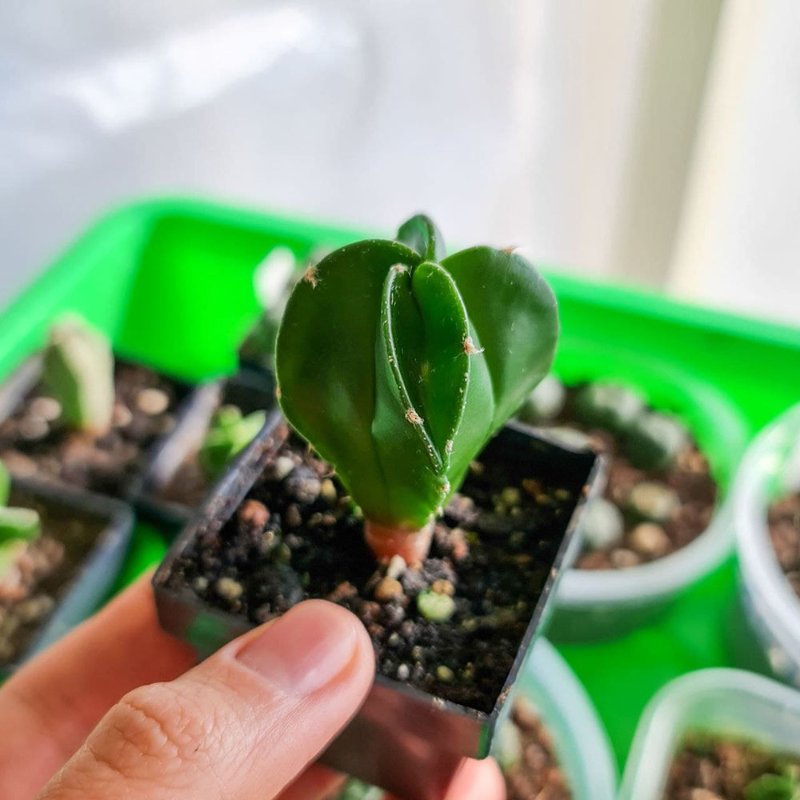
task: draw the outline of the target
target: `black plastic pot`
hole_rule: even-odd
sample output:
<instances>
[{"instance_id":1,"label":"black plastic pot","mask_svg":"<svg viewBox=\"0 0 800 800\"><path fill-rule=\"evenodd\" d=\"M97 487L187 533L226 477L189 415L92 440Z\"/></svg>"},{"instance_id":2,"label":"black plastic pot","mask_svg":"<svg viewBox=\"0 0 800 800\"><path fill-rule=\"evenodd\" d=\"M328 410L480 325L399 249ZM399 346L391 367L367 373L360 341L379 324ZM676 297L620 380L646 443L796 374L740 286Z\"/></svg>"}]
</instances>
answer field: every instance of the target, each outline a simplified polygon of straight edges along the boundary
<instances>
[{"instance_id":1,"label":"black plastic pot","mask_svg":"<svg viewBox=\"0 0 800 800\"><path fill-rule=\"evenodd\" d=\"M97 492L106 495L115 496L128 502L141 486L144 475L150 473L152 460L168 441L187 425L187 419L196 415L195 406L204 402L204 387L194 388L189 384L170 378L177 390L177 402L175 410L175 427L169 432L164 434L146 450L144 467L140 474L131 478L119 494L112 492ZM42 372L42 358L37 354L24 361L5 381L0 388L0 422L5 420L17 410L34 387L39 383ZM70 485L64 481L54 478L42 478L42 480L63 485ZM13 464L8 467L16 477L25 478L30 476L16 474ZM132 363L118 357L118 363ZM82 487L76 487L79 491L84 491Z\"/></svg>"},{"instance_id":2,"label":"black plastic pot","mask_svg":"<svg viewBox=\"0 0 800 800\"><path fill-rule=\"evenodd\" d=\"M572 515L564 518L556 556L547 566L549 573L525 633L519 643L511 671L489 714L455 704L380 675L358 715L321 757L326 764L410 800L439 798L463 756L482 758L488 754L495 728L513 684L529 653L531 642L541 631L548 616L557 579L579 548L577 529L581 507L603 473L602 460L593 453L569 449L526 426L513 423L506 426L484 449L480 461L513 460L532 475L547 475L561 481L580 498ZM216 610L202 602L188 586L173 586L170 581L175 562L197 537L212 538L230 518L288 433L284 422L276 415L271 427L258 438L212 492L201 512L181 533L155 575L153 583L162 627L192 644L204 656L252 627L246 618Z\"/></svg>"},{"instance_id":3,"label":"black plastic pot","mask_svg":"<svg viewBox=\"0 0 800 800\"><path fill-rule=\"evenodd\" d=\"M61 587L56 590L57 600L55 607L13 662L0 666L0 676L8 675L24 662L60 638L71 629L92 614L108 594L119 572L127 552L134 521L132 510L121 501L63 486L31 479L14 479L12 483L12 503L19 505L41 503L47 508L56 509L62 514L96 521L98 531L90 550Z\"/></svg>"},{"instance_id":4,"label":"black plastic pot","mask_svg":"<svg viewBox=\"0 0 800 800\"><path fill-rule=\"evenodd\" d=\"M172 481L185 461L197 453L207 432L213 414L223 404L233 404L239 407L245 415L258 410L272 411L276 408L274 378L272 373L242 370L230 378L198 387L172 433L157 444L145 472L136 482L131 493L132 501L140 515L162 526L173 528L184 526L197 510L195 506L163 498L162 492ZM210 491L216 481L209 479L206 491Z\"/></svg>"}]
</instances>

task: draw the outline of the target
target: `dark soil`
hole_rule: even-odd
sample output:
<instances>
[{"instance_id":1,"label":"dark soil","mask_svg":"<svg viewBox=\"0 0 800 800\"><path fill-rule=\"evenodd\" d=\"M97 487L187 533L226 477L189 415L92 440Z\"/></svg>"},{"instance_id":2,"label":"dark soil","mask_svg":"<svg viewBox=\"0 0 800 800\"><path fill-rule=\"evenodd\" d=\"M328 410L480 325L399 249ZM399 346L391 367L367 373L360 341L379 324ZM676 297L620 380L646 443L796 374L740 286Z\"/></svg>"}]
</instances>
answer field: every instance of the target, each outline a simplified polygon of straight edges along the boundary
<instances>
[{"instance_id":1,"label":"dark soil","mask_svg":"<svg viewBox=\"0 0 800 800\"><path fill-rule=\"evenodd\" d=\"M550 735L531 703L524 698L520 698L515 701L510 718L505 725L513 726L514 747L518 747L518 756L514 763L503 767L506 784L507 800L569 800L572 796L565 776L558 763Z\"/></svg>"},{"instance_id":2,"label":"dark soil","mask_svg":"<svg viewBox=\"0 0 800 800\"><path fill-rule=\"evenodd\" d=\"M719 489L710 471L709 462L692 439L677 456L672 466L664 470L648 470L635 467L625 453L625 443L619 435L603 428L587 428L578 421L574 412L574 399L579 387L568 387L564 410L554 423L581 431L589 437L589 443L593 450L606 456L608 460L608 480L604 498L612 503L622 512L624 519L624 530L621 540L609 546L591 549L586 547L575 564L578 568L594 570L623 569L662 558L690 543L706 530L714 513ZM679 503L668 519L661 523L643 520L630 512L627 508L631 490L646 481L666 485L677 493Z\"/></svg>"},{"instance_id":3,"label":"dark soil","mask_svg":"<svg viewBox=\"0 0 800 800\"><path fill-rule=\"evenodd\" d=\"M38 385L28 394L18 410L0 424L0 456L14 475L56 480L88 490L124 498L133 480L146 466L148 449L158 437L172 430L178 405L188 392L188 387L144 367L117 361L115 369L116 402L112 430L100 437L69 431L59 424L58 417L50 420L52 401Z\"/></svg>"},{"instance_id":4,"label":"dark soil","mask_svg":"<svg viewBox=\"0 0 800 800\"><path fill-rule=\"evenodd\" d=\"M364 544L361 519L326 463L313 456L298 438L289 439L220 533L210 533L189 545L175 563L167 585L177 588L187 585L206 603L260 623L307 597L325 597L354 611L363 621L376 648L378 672L438 696L487 713L491 711L505 681L559 549L565 528L577 501L577 490L549 483L546 476L521 474L518 463L474 463L460 494L455 495L436 526L431 554L420 569L407 568L401 560L379 567ZM448 622L429 621L417 608L417 597L424 592L440 606L454 600L454 613Z\"/></svg>"},{"instance_id":5,"label":"dark soil","mask_svg":"<svg viewBox=\"0 0 800 800\"><path fill-rule=\"evenodd\" d=\"M72 507L42 500L33 495L14 489L9 505L33 508L39 512L42 523L42 534L21 553L15 568L0 576L0 667L15 662L24 652L29 643L47 620L78 569L92 549L99 534L105 529L107 521L88 514L81 514Z\"/></svg>"},{"instance_id":6,"label":"dark soil","mask_svg":"<svg viewBox=\"0 0 800 800\"><path fill-rule=\"evenodd\" d=\"M800 493L790 493L772 504L768 513L768 522L771 541L780 565L796 595L800 598Z\"/></svg>"},{"instance_id":7,"label":"dark soil","mask_svg":"<svg viewBox=\"0 0 800 800\"><path fill-rule=\"evenodd\" d=\"M693 734L684 741L671 763L664 800L751 800L757 798L764 800L781 797L791 798L793 793L784 786L800 786L800 755L778 754L771 752L752 742L708 734ZM779 782L784 785L783 793L770 793L767 789ZM762 776L777 776L772 778Z\"/></svg>"},{"instance_id":8,"label":"dark soil","mask_svg":"<svg viewBox=\"0 0 800 800\"><path fill-rule=\"evenodd\" d=\"M201 466L198 457L198 451L195 447L186 457L178 467L170 480L154 494L158 500L174 503L191 508L197 508L203 500L211 485L212 480Z\"/></svg>"}]
</instances>

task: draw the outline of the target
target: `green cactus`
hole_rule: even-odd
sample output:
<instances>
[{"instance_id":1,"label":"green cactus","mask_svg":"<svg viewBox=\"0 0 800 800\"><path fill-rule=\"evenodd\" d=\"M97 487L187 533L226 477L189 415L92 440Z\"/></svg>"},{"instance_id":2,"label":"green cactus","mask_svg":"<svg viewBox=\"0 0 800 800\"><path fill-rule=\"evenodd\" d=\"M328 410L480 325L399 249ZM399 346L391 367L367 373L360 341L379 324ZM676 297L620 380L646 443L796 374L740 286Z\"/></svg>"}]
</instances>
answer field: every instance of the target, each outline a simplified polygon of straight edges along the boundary
<instances>
[{"instance_id":1,"label":"green cactus","mask_svg":"<svg viewBox=\"0 0 800 800\"><path fill-rule=\"evenodd\" d=\"M0 543L15 540L31 540L36 538L41 530L41 521L39 515L35 510L27 508L21 508L2 506L0 510Z\"/></svg>"},{"instance_id":2,"label":"green cactus","mask_svg":"<svg viewBox=\"0 0 800 800\"><path fill-rule=\"evenodd\" d=\"M11 483L10 475L4 463L0 459L0 506L4 506L8 501Z\"/></svg>"},{"instance_id":3,"label":"green cactus","mask_svg":"<svg viewBox=\"0 0 800 800\"><path fill-rule=\"evenodd\" d=\"M57 323L51 328L49 341L44 352L43 365L43 383L61 405L61 420L68 428L101 435L110 429L114 402L114 360L110 345L105 336L77 316L70 316Z\"/></svg>"},{"instance_id":4,"label":"green cactus","mask_svg":"<svg viewBox=\"0 0 800 800\"><path fill-rule=\"evenodd\" d=\"M0 461L0 578L4 575L18 560L30 540L37 538L41 531L41 521L38 513L34 509L6 507L10 492L10 476L2 461Z\"/></svg>"},{"instance_id":5,"label":"green cactus","mask_svg":"<svg viewBox=\"0 0 800 800\"><path fill-rule=\"evenodd\" d=\"M244 417L238 406L226 405L219 408L212 419L211 424L199 451L200 464L209 476L215 477L221 473L230 461L251 442L264 425L266 418L265 411L256 411Z\"/></svg>"},{"instance_id":6,"label":"green cactus","mask_svg":"<svg viewBox=\"0 0 800 800\"><path fill-rule=\"evenodd\" d=\"M767 773L751 781L744 789L745 800L800 800L800 777L795 770L789 770L784 774Z\"/></svg>"},{"instance_id":7,"label":"green cactus","mask_svg":"<svg viewBox=\"0 0 800 800\"><path fill-rule=\"evenodd\" d=\"M281 406L290 423L331 463L366 517L366 539L379 559L397 554L416 562L425 555L432 516L460 484L473 457L515 411L550 368L558 333L557 308L551 289L529 262L513 252L478 246L445 257L440 234L428 217L416 216L401 226L397 241L369 240L348 245L328 255L297 284L288 302L278 335L276 361Z\"/></svg>"}]
</instances>

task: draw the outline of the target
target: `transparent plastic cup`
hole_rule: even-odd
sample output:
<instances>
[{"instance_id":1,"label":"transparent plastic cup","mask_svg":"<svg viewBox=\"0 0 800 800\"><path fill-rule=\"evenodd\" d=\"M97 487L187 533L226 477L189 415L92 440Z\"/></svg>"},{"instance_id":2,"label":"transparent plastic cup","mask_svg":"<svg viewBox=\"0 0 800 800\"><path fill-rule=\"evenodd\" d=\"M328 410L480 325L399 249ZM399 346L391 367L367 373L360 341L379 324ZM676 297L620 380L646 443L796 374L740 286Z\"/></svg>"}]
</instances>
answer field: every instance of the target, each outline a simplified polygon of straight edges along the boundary
<instances>
[{"instance_id":1,"label":"transparent plastic cup","mask_svg":"<svg viewBox=\"0 0 800 800\"><path fill-rule=\"evenodd\" d=\"M709 669L688 674L671 682L656 695L647 707L639 723L623 776L619 800L661 800L671 761L676 750L687 733L701 732L746 739L778 753L800 752L800 692L761 676L741 670L727 669Z\"/></svg>"},{"instance_id":2,"label":"transparent plastic cup","mask_svg":"<svg viewBox=\"0 0 800 800\"><path fill-rule=\"evenodd\" d=\"M748 628L774 674L782 679L800 686L800 602L781 569L769 537L767 518L768 507L773 500L787 492L800 489L800 405L796 405L761 432L749 449L736 479L733 504L740 580L740 598Z\"/></svg>"},{"instance_id":3,"label":"transparent plastic cup","mask_svg":"<svg viewBox=\"0 0 800 800\"><path fill-rule=\"evenodd\" d=\"M680 592L715 568L732 553L734 547L729 493L725 490L735 475L740 456L745 451L746 433L744 422L737 409L711 384L671 364L631 352L602 350L588 343L566 342L558 375L568 384L600 379L623 384L639 390L654 409L673 413L685 423L711 464L712 473L720 488L717 507L709 527L688 545L663 558L644 564L620 570L568 570L560 582L556 597L556 606L547 636L558 642L577 642L601 640L624 634L648 622L666 609Z\"/></svg>"},{"instance_id":4,"label":"transparent plastic cup","mask_svg":"<svg viewBox=\"0 0 800 800\"><path fill-rule=\"evenodd\" d=\"M513 696L524 696L533 703L551 735L556 756L566 776L574 800L611 800L615 797L618 778L609 740L588 694L566 662L547 639L540 638L536 642L524 669L518 677ZM506 705L510 710L513 702Z\"/></svg>"}]
</instances>

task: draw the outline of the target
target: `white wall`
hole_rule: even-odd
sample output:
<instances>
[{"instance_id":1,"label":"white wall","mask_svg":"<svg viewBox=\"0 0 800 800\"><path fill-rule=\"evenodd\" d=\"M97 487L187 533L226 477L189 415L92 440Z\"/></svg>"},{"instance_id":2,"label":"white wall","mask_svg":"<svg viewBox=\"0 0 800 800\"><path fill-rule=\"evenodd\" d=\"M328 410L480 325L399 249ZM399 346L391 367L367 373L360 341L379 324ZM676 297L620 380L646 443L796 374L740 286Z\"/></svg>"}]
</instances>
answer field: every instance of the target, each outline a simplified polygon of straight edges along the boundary
<instances>
[{"instance_id":1,"label":"white wall","mask_svg":"<svg viewBox=\"0 0 800 800\"><path fill-rule=\"evenodd\" d=\"M795 86L800 85L800 9L790 0L755 5L747 0L536 0L297 0L176 0L127 4L85 0L0 4L0 174L0 299L7 298L96 214L132 196L157 193L198 193L391 231L404 215L421 207L435 214L450 240L525 244L541 260L583 274L667 288L685 297L791 319L797 290L800 225L793 223L800 198L800 114Z\"/></svg>"}]
</instances>

